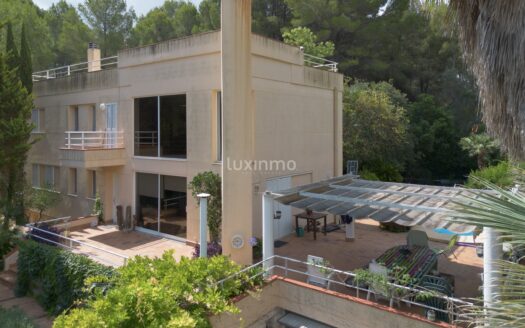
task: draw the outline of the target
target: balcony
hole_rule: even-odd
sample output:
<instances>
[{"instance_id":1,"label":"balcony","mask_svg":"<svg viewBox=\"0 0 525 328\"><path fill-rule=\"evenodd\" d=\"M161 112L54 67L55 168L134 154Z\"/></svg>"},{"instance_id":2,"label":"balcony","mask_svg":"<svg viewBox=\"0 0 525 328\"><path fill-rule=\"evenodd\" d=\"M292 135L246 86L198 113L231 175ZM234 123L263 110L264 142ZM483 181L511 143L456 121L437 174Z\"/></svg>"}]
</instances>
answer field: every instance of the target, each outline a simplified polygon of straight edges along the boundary
<instances>
[{"instance_id":1,"label":"balcony","mask_svg":"<svg viewBox=\"0 0 525 328\"><path fill-rule=\"evenodd\" d=\"M61 150L61 163L66 166L82 168L92 168L116 166L125 165L124 135L123 131L65 131L65 145Z\"/></svg>"}]
</instances>

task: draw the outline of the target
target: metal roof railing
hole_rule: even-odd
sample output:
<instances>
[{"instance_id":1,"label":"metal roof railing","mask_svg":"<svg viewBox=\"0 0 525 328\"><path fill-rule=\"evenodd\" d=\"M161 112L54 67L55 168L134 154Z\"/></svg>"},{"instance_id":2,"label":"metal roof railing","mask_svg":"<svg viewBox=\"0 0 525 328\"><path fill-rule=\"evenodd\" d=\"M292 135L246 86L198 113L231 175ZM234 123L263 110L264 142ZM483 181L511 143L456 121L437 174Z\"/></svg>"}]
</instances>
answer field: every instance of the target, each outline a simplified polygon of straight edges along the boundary
<instances>
[{"instance_id":1,"label":"metal roof railing","mask_svg":"<svg viewBox=\"0 0 525 328\"><path fill-rule=\"evenodd\" d=\"M50 69L36 72L32 74L33 81L39 81L52 79L69 76L75 73L83 72L87 72L90 65L99 66L101 70L116 67L118 66L118 56L113 56L111 57L103 58L99 60L83 62L65 66Z\"/></svg>"},{"instance_id":2,"label":"metal roof railing","mask_svg":"<svg viewBox=\"0 0 525 328\"><path fill-rule=\"evenodd\" d=\"M334 61L304 53L304 61L305 65L310 66L316 68L324 69L333 72L338 72L338 63Z\"/></svg>"}]
</instances>

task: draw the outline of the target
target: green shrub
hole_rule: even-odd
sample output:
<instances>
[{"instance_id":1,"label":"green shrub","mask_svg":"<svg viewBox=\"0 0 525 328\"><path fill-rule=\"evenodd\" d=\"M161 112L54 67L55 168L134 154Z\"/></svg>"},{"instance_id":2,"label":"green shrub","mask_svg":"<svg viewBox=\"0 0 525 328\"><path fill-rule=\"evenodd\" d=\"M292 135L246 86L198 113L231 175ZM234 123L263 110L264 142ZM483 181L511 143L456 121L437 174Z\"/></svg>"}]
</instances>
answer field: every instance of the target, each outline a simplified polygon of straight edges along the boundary
<instances>
[{"instance_id":1,"label":"green shrub","mask_svg":"<svg viewBox=\"0 0 525 328\"><path fill-rule=\"evenodd\" d=\"M7 230L2 228L0 228L0 271L3 267L3 257L7 254L14 248L15 232L11 230Z\"/></svg>"},{"instance_id":2,"label":"green shrub","mask_svg":"<svg viewBox=\"0 0 525 328\"><path fill-rule=\"evenodd\" d=\"M477 170L471 172L467 181L466 186L470 188L474 188L481 189L485 187L478 182L473 179L472 176L486 180L497 185L501 187L509 187L514 185L514 178L512 172L513 166L509 162L503 161L496 165L487 167Z\"/></svg>"},{"instance_id":3,"label":"green shrub","mask_svg":"<svg viewBox=\"0 0 525 328\"><path fill-rule=\"evenodd\" d=\"M37 328L33 323L23 312L18 309L4 309L0 307L0 328Z\"/></svg>"},{"instance_id":4,"label":"green shrub","mask_svg":"<svg viewBox=\"0 0 525 328\"><path fill-rule=\"evenodd\" d=\"M78 299L84 296L84 281L90 276L111 276L115 273L113 269L99 264L84 256L73 253L69 251L28 240L19 241L18 273L16 287L16 295L21 296L29 294L34 295L41 305L49 312L57 314L68 308Z\"/></svg>"},{"instance_id":5,"label":"green shrub","mask_svg":"<svg viewBox=\"0 0 525 328\"><path fill-rule=\"evenodd\" d=\"M95 290L93 297L86 301L83 307L57 317L54 328L108 327L210 327L207 315L225 312L239 312L232 302L231 298L244 292L249 288L259 284L261 280L249 282L249 278L254 272L240 274L236 279L228 280L220 287L215 285L218 281L239 271L241 267L224 256L192 259L182 258L178 263L174 260L172 252L167 252L160 258L153 259L142 257L136 257L118 270L118 274L108 281L111 286L105 294L102 290Z\"/></svg>"}]
</instances>

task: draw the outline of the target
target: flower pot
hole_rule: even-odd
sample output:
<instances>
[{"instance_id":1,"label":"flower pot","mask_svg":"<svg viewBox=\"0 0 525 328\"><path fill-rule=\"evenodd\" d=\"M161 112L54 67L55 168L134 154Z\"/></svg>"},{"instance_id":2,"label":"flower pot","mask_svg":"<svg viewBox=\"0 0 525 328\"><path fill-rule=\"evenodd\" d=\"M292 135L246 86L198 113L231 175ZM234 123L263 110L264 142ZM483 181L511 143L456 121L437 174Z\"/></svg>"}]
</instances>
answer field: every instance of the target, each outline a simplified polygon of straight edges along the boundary
<instances>
[{"instance_id":1,"label":"flower pot","mask_svg":"<svg viewBox=\"0 0 525 328\"><path fill-rule=\"evenodd\" d=\"M476 245L476 253L478 257L482 258L484 253L484 249L482 245L478 245L477 247Z\"/></svg>"}]
</instances>

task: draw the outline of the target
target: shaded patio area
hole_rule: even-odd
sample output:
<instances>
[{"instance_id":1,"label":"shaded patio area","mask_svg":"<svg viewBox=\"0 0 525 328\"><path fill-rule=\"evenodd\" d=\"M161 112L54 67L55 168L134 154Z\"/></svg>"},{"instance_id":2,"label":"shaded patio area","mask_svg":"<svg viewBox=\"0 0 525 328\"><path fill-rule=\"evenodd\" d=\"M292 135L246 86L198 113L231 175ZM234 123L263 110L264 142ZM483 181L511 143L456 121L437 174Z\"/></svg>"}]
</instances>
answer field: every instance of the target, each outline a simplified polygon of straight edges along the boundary
<instances>
[{"instance_id":1,"label":"shaded patio area","mask_svg":"<svg viewBox=\"0 0 525 328\"><path fill-rule=\"evenodd\" d=\"M86 244L72 244L73 251L87 255L99 262L107 265L118 266L123 265L125 261L125 257L131 258L137 255L151 257L160 257L166 250L174 250L174 256L178 261L182 256L191 257L193 252L193 247L177 241L136 231L124 232L126 231L119 231L117 227L113 225L103 225L69 232L69 238L77 240Z\"/></svg>"},{"instance_id":2,"label":"shaded patio area","mask_svg":"<svg viewBox=\"0 0 525 328\"><path fill-rule=\"evenodd\" d=\"M406 244L406 233L395 233L381 230L377 221L370 219L361 219L356 221L355 228L355 241L346 241L344 230L329 232L326 236L321 233L317 233L317 240L313 240L312 233L306 233L304 237L298 237L291 235L279 240L286 242L283 246L276 248L274 254L306 261L307 255L313 255L322 257L328 261L331 267L341 270L350 271L367 266L371 260L375 259L392 247ZM474 247L455 246L451 254L438 256L438 271L442 274L450 275L454 280L455 284L454 295L458 297L475 297L480 296L479 288L482 284L480 276L483 270L483 259L478 257ZM430 241L429 246L433 249L443 249L447 247L446 243Z\"/></svg>"}]
</instances>

